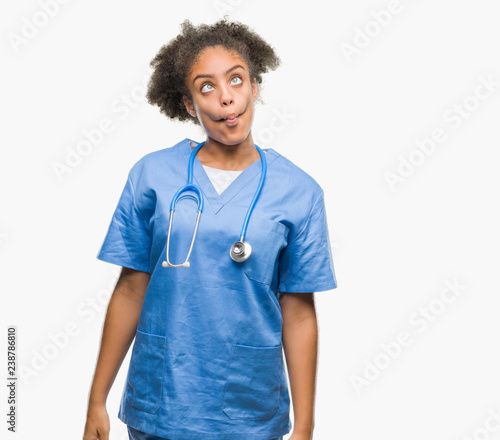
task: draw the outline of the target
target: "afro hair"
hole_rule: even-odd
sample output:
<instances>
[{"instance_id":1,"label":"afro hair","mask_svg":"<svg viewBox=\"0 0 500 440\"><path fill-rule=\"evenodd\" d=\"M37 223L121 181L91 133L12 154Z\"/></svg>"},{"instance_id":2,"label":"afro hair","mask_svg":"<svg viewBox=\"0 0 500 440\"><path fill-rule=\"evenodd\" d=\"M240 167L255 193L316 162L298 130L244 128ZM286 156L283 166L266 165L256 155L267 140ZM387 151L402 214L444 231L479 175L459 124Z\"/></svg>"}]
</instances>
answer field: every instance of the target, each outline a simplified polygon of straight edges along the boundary
<instances>
[{"instance_id":1,"label":"afro hair","mask_svg":"<svg viewBox=\"0 0 500 440\"><path fill-rule=\"evenodd\" d=\"M229 22L226 17L211 25L203 24L196 27L187 19L181 25L182 32L167 44L162 46L150 63L153 72L148 83L146 98L151 105L158 105L161 112L171 119L176 119L180 121L190 121L199 125L199 121L188 113L183 101L183 95L192 101L191 95L186 84L186 80L192 67L203 50L209 47L221 46L229 51L238 53L248 65L251 78L256 80L258 87L262 82L262 74L277 68L282 63L273 48L256 33L247 26L238 22Z\"/></svg>"}]
</instances>

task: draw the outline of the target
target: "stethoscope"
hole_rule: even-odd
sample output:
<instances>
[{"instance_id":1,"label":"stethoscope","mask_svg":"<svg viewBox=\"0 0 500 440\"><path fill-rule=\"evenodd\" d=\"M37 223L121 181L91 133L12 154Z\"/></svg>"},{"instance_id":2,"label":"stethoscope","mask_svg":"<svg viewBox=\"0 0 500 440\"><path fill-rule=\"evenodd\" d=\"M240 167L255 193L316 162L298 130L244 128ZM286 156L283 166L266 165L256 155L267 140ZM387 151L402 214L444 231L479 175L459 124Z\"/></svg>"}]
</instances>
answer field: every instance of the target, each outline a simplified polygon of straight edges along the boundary
<instances>
[{"instance_id":1,"label":"stethoscope","mask_svg":"<svg viewBox=\"0 0 500 440\"><path fill-rule=\"evenodd\" d=\"M170 214L166 248L166 260L162 264L163 267L190 267L189 258L191 254L204 204L204 199L202 191L197 185L192 183L194 158L199 150L206 142L202 142L193 149L190 155L188 167L188 181L186 185L178 189L171 202L170 209ZM172 264L169 260L169 251L171 228L176 203L182 193L189 190L191 190L197 193L198 211L195 227L188 254L183 264ZM261 157L262 168L260 182L249 207L244 221L240 235L240 240L236 242L231 246L230 253L231 258L236 262L242 262L248 259L252 250L250 244L244 240L249 220L264 183L267 171L267 164L264 152L256 144L255 146ZM188 195L192 198L196 200L196 196Z\"/></svg>"}]
</instances>

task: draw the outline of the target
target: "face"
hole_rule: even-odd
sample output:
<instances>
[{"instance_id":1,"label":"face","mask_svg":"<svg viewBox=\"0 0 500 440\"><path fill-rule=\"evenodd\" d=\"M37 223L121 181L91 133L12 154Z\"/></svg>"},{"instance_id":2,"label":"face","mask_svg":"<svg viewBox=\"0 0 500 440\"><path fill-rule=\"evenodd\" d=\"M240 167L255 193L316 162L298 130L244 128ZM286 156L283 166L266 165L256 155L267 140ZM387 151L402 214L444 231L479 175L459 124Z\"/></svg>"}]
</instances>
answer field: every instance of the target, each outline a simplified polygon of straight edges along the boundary
<instances>
[{"instance_id":1,"label":"face","mask_svg":"<svg viewBox=\"0 0 500 440\"><path fill-rule=\"evenodd\" d=\"M194 64L187 78L187 85L192 97L191 101L184 97L184 103L188 111L197 118L211 140L222 144L231 145L242 143L250 136L254 113L254 102L257 97L257 88L255 80L251 81L248 67L246 63L238 53L232 52L220 46L206 48Z\"/></svg>"}]
</instances>

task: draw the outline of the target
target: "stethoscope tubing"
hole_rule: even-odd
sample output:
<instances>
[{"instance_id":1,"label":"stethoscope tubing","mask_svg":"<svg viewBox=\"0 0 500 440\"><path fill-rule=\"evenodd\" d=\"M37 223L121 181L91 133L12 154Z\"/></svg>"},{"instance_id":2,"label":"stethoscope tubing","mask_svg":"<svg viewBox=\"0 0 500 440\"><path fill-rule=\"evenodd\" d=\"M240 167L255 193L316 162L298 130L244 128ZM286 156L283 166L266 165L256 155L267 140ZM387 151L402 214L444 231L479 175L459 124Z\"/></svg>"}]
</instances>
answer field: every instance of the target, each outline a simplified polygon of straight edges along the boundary
<instances>
[{"instance_id":1,"label":"stethoscope tubing","mask_svg":"<svg viewBox=\"0 0 500 440\"><path fill-rule=\"evenodd\" d=\"M267 172L267 162L264 153L261 148L256 145L255 146L259 153L261 157L261 162L262 166L260 182L249 207L244 221L240 235L240 241L243 242L245 237L248 224L255 205L259 197L262 190Z\"/></svg>"},{"instance_id":2,"label":"stethoscope tubing","mask_svg":"<svg viewBox=\"0 0 500 440\"><path fill-rule=\"evenodd\" d=\"M183 192L190 190L192 190L196 192L198 196L198 210L200 213L203 212L204 204L204 199L203 194L200 188L196 184L189 183L178 189L171 202L170 209L171 214L174 211L176 202L177 202ZM189 197L195 199L192 195L186 197Z\"/></svg>"},{"instance_id":3,"label":"stethoscope tubing","mask_svg":"<svg viewBox=\"0 0 500 440\"><path fill-rule=\"evenodd\" d=\"M200 219L204 206L204 197L202 192L198 185L192 183L193 177L193 170L194 160L198 151L205 143L205 141L197 145L192 151L189 158L188 169L188 180L187 184L177 190L171 201L169 223L166 248L166 261L162 262L163 267L190 267L189 258L192 251ZM181 194L189 190L194 191L198 197L198 213L193 236L188 254L184 263L174 265L169 262L169 249L171 228L176 202L181 198ZM260 155L262 167L261 172L261 176L258 187L248 208L243 224L240 235L240 242L236 242L231 249L232 258L234 259L232 253L234 248L240 246L246 247L247 256L235 261L244 261L251 254L251 246L244 241L249 221L257 201L262 191L267 171L267 162L263 150L255 144L254 144ZM193 195L187 195L185 196L197 200Z\"/></svg>"}]
</instances>

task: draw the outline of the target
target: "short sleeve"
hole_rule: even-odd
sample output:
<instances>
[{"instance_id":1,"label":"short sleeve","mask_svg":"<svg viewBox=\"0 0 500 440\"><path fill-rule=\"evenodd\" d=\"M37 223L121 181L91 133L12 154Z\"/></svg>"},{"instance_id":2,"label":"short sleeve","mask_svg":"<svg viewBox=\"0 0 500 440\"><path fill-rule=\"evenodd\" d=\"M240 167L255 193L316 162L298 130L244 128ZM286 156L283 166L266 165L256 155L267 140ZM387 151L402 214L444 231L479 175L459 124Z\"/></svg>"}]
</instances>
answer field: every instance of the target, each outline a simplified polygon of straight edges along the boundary
<instances>
[{"instance_id":1,"label":"short sleeve","mask_svg":"<svg viewBox=\"0 0 500 440\"><path fill-rule=\"evenodd\" d=\"M301 293L331 290L337 287L329 236L323 190L313 205L308 218L303 228L282 251L279 262L279 281L278 288L279 292L290 292Z\"/></svg>"},{"instance_id":2,"label":"short sleeve","mask_svg":"<svg viewBox=\"0 0 500 440\"><path fill-rule=\"evenodd\" d=\"M113 216L103 243L98 253L97 258L106 262L150 273L151 235L149 225L137 207L135 199L135 188L131 178L131 173L129 173L127 181L121 195Z\"/></svg>"}]
</instances>

